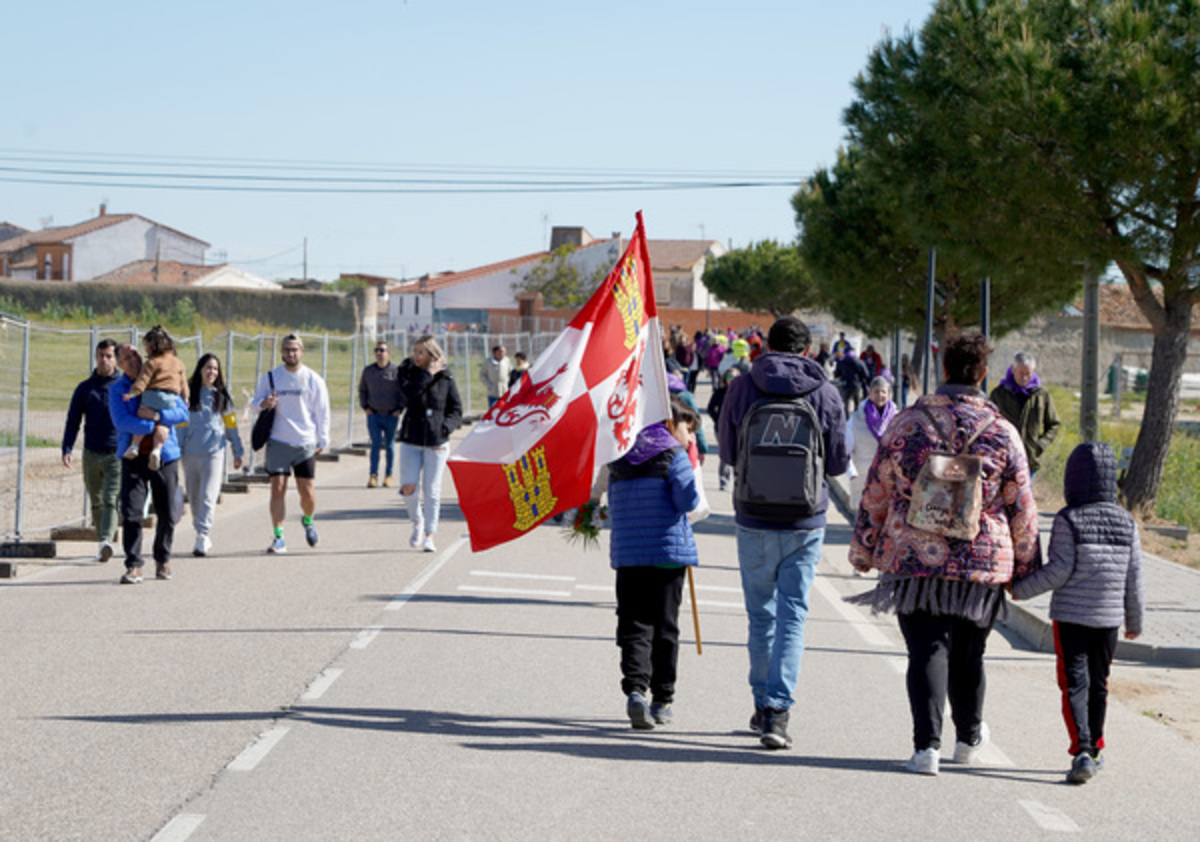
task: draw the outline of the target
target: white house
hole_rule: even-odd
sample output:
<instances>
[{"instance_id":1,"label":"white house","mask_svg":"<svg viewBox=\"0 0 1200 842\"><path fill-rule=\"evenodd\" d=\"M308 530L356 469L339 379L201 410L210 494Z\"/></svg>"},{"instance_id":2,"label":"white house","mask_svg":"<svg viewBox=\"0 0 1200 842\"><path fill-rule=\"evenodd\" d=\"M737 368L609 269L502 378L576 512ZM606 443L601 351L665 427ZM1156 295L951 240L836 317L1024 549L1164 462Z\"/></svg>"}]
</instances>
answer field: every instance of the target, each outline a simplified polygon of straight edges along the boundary
<instances>
[{"instance_id":1,"label":"white house","mask_svg":"<svg viewBox=\"0 0 1200 842\"><path fill-rule=\"evenodd\" d=\"M89 280L136 261L145 260L203 265L208 243L136 214L108 214L102 205L99 217L74 225L27 232L0 242L0 275L19 279L76 281Z\"/></svg>"}]
</instances>

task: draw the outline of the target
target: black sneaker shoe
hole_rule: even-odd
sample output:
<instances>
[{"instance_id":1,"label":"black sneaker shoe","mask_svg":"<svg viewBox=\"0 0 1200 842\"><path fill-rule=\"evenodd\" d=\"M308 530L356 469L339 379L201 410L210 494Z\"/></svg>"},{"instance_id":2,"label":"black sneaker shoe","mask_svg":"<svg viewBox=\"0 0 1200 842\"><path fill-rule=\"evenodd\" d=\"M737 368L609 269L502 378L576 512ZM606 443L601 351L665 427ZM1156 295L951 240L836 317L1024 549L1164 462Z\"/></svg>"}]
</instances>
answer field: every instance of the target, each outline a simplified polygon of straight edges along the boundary
<instances>
[{"instance_id":1,"label":"black sneaker shoe","mask_svg":"<svg viewBox=\"0 0 1200 842\"><path fill-rule=\"evenodd\" d=\"M762 735L763 727L763 722L766 712L766 708L756 706L755 711L749 722L749 728L753 733Z\"/></svg>"},{"instance_id":2,"label":"black sneaker shoe","mask_svg":"<svg viewBox=\"0 0 1200 842\"><path fill-rule=\"evenodd\" d=\"M643 692L635 690L628 695L627 706L627 714L634 729L641 730L652 730L654 726L654 721L650 710L650 706Z\"/></svg>"},{"instance_id":3,"label":"black sneaker shoe","mask_svg":"<svg viewBox=\"0 0 1200 842\"><path fill-rule=\"evenodd\" d=\"M650 709L650 713L654 721L658 725L666 725L671 723L673 719L673 711L670 702L652 702Z\"/></svg>"},{"instance_id":4,"label":"black sneaker shoe","mask_svg":"<svg viewBox=\"0 0 1200 842\"><path fill-rule=\"evenodd\" d=\"M760 742L766 747L773 750L791 748L792 741L786 730L789 718L788 711L769 708L764 712Z\"/></svg>"},{"instance_id":5,"label":"black sneaker shoe","mask_svg":"<svg viewBox=\"0 0 1200 842\"><path fill-rule=\"evenodd\" d=\"M1082 784L1094 777L1097 771L1097 765L1089 753L1085 751L1076 755L1074 759L1070 770L1067 775L1066 779L1069 783L1076 784Z\"/></svg>"}]
</instances>

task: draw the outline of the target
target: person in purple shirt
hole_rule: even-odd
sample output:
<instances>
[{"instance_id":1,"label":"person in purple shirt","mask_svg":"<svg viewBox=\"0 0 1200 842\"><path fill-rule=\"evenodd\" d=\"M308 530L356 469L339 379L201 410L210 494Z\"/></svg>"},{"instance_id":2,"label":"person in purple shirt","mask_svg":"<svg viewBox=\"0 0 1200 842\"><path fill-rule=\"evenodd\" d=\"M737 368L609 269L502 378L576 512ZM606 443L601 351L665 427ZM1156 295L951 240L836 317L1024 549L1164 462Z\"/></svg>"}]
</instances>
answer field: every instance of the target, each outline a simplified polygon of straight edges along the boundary
<instances>
[{"instance_id":1,"label":"person in purple shirt","mask_svg":"<svg viewBox=\"0 0 1200 842\"><path fill-rule=\"evenodd\" d=\"M809 594L821 554L828 506L828 477L846 473L850 459L845 437L846 421L842 399L821 365L808 356L811 343L810 329L796 316L784 316L773 324L767 336L767 351L753 362L749 375L738 377L730 384L718 425L719 452L722 460L737 465L739 427L753 404L766 395L803 396L812 406L820 422L825 458L820 498L813 516L797 521L771 521L754 518L741 511L735 496L738 558L749 624L748 643L750 663L749 679L756 709L749 725L768 749L783 749L792 745L787 726L804 646L804 625L809 606Z\"/></svg>"}]
</instances>

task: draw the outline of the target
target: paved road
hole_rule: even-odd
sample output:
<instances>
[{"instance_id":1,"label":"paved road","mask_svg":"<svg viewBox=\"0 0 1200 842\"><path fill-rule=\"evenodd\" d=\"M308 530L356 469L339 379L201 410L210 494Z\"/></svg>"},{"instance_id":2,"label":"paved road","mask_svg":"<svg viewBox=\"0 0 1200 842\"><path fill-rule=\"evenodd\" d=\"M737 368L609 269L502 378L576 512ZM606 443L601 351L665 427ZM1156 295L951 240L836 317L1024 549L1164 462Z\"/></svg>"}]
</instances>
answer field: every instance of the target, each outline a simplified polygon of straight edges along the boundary
<instances>
[{"instance_id":1,"label":"paved road","mask_svg":"<svg viewBox=\"0 0 1200 842\"><path fill-rule=\"evenodd\" d=\"M745 682L744 628L728 499L709 487L716 514L698 529L703 565L697 574L704 651L696 654L688 611L675 725L648 733L629 729L619 691L612 580L604 551L579 552L549 526L504 547L472 555L463 538L464 525L452 502L438 533L439 554L412 551L393 491L364 489L365 459L352 458L319 468L321 546L305 548L291 498L287 557L263 555L269 536L265 489L226 501L218 515L213 558L179 558L174 581L117 586L118 566L86 562L87 544L61 546L69 557L0 585L0 838L137 840L458 839L798 838L803 839L1054 838L1074 832L1096 839L1191 839L1200 823L1200 802L1187 795L1200 775L1200 748L1129 707L1115 704L1110 715L1109 767L1093 784L1074 788L1061 782L1068 760L1051 657L999 632L990 638L988 718L995 737L984 766L961 770L946 762L938 779L909 775L901 768L911 749L900 637L891 618L869 618L840 599L866 585L845 566L848 527L835 517L814 596L791 751L765 752L745 729L752 703ZM1118 677L1146 666L1119 662ZM179 530L179 547L192 546L187 527Z\"/></svg>"}]
</instances>

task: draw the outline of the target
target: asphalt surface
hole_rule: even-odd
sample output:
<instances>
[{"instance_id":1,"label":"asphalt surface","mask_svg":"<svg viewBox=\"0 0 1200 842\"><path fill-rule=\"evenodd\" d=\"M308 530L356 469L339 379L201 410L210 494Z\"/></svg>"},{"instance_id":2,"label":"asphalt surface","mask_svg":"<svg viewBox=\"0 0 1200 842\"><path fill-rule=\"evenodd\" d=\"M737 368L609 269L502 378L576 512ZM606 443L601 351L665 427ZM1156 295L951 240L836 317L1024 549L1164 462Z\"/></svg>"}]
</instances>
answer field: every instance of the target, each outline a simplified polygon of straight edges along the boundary
<instances>
[{"instance_id":1,"label":"asphalt surface","mask_svg":"<svg viewBox=\"0 0 1200 842\"><path fill-rule=\"evenodd\" d=\"M180 840L745 838L962 839L1053 838L1081 832L1094 839L1191 839L1200 823L1200 803L1186 795L1200 774L1200 747L1125 704L1110 707L1108 768L1082 788L1062 782L1069 762L1052 659L1009 628L990 637L987 716L994 739L977 767L954 766L952 728L946 728L942 775L932 779L904 772L911 745L902 642L893 618L868 616L841 598L870 586L845 564L850 527L834 512L812 602L790 751L767 752L745 728L753 707L746 681L745 632L729 500L716 490L715 463L705 470L714 515L697 527L702 565L695 574L703 654L697 652L690 608L685 607L675 723L646 733L630 730L619 688L613 593L606 548L581 552L550 525L506 546L472 554L448 476L437 554L412 550L396 489L365 489L366 459L348 456L317 471L319 546L305 546L294 491L289 497L288 556L268 556L267 489L227 497L218 511L212 557L193 560L187 518L178 531L174 580L119 586L120 563L93 564L89 544L60 545L60 559L27 565L0 586L0 839ZM1156 646L1155 624L1185 592L1153 593L1146 638ZM1118 660L1114 678L1156 668L1147 662Z\"/></svg>"}]
</instances>

